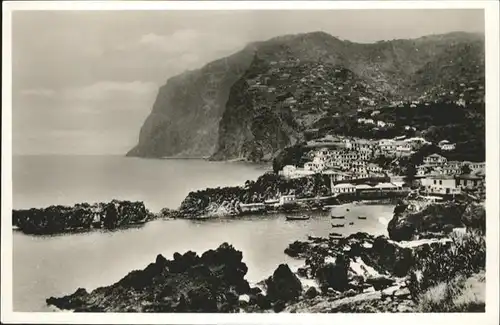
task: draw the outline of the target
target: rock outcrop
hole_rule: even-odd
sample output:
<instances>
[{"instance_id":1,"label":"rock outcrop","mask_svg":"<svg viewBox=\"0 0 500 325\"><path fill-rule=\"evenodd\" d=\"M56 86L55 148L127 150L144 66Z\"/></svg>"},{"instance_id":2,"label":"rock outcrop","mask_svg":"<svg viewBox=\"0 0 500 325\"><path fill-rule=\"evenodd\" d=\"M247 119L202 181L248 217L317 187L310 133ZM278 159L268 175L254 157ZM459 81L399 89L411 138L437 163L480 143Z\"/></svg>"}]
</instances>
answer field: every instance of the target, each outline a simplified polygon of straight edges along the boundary
<instances>
[{"instance_id":1,"label":"rock outcrop","mask_svg":"<svg viewBox=\"0 0 500 325\"><path fill-rule=\"evenodd\" d=\"M241 187L210 188L194 192L190 192L181 204L179 211L181 216L188 218L196 218L205 216L236 215L240 213L239 204L260 203L270 199L275 199L281 194L294 194L297 198L314 197L320 195L327 195L330 191L330 180L324 175L317 175L296 179L287 180L273 173L266 173L258 178L256 181L247 181L245 185Z\"/></svg>"},{"instance_id":2,"label":"rock outcrop","mask_svg":"<svg viewBox=\"0 0 500 325\"><path fill-rule=\"evenodd\" d=\"M305 259L305 265L299 269L298 273L302 279L315 280L320 288L320 293L315 289L308 288L300 298L287 303L283 310L289 312L415 312L416 305L411 296L408 287L407 281L415 264L415 258L428 258L432 247L445 250L449 248L449 241L437 239L412 243L413 245L401 244L382 236L375 237L366 233L356 233L344 238L333 236L329 238L311 237L306 241L297 241L291 244L285 251L288 255Z\"/></svg>"},{"instance_id":3,"label":"rock outcrop","mask_svg":"<svg viewBox=\"0 0 500 325\"><path fill-rule=\"evenodd\" d=\"M31 234L52 234L76 231L84 231L97 228L110 229L114 229L131 225L142 224L157 217L146 209L143 202L136 202L113 200L111 202L91 204L85 203L77 204L73 206L50 206L46 208L34 208L26 210L13 210L12 215L12 222L13 226L26 233Z\"/></svg>"},{"instance_id":4,"label":"rock outcrop","mask_svg":"<svg viewBox=\"0 0 500 325\"><path fill-rule=\"evenodd\" d=\"M286 303L297 299L302 293L302 285L300 281L294 273L290 269L287 264L281 264L274 272L272 276L265 280L265 284L267 289L267 296L270 301L275 302L282 302Z\"/></svg>"},{"instance_id":5,"label":"rock outcrop","mask_svg":"<svg viewBox=\"0 0 500 325\"><path fill-rule=\"evenodd\" d=\"M425 204L422 206L417 206L411 202L402 202L395 207L394 214L388 225L388 233L390 238L397 241L405 241L428 237L443 236L450 233L455 228L466 227L470 229L477 229L484 232L485 226L485 211L484 206L474 203L468 203L464 201Z\"/></svg>"},{"instance_id":6,"label":"rock outcrop","mask_svg":"<svg viewBox=\"0 0 500 325\"><path fill-rule=\"evenodd\" d=\"M243 74L247 69L251 62L253 55L252 49L247 48L231 56L212 62L197 70L189 71L171 78L160 88L151 112L142 126L140 131L138 144L127 153L128 156L147 157L164 157L169 156L192 157L201 157L210 156L214 151L218 136L219 122L224 111L231 87Z\"/></svg>"},{"instance_id":7,"label":"rock outcrop","mask_svg":"<svg viewBox=\"0 0 500 325\"><path fill-rule=\"evenodd\" d=\"M252 293L250 287L244 277L247 272L247 267L242 261L242 253L236 250L225 242L218 249L206 251L201 257L191 251L184 254L175 253L173 260L167 260L160 254L155 261L142 270L133 271L113 285L98 288L89 293L84 289L80 288L73 294L62 297L52 297L47 299L47 304L55 306L62 309L80 312L238 312L240 307L239 295Z\"/></svg>"}]
</instances>

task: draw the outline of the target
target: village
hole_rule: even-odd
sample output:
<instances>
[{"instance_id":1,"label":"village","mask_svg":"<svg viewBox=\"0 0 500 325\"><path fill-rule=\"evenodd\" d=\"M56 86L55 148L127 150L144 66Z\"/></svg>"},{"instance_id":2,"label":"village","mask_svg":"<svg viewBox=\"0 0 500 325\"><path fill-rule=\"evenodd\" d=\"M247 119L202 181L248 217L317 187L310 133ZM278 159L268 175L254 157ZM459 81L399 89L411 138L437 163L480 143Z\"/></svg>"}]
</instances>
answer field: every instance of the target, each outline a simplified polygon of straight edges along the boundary
<instances>
[{"instance_id":1,"label":"village","mask_svg":"<svg viewBox=\"0 0 500 325\"><path fill-rule=\"evenodd\" d=\"M422 164L414 166L415 172L411 180L399 170L395 172L394 168L382 167L375 162L381 157L392 160L390 165L397 166L402 157L410 157L423 147L432 143L420 137L414 137L408 138L401 136L391 139L371 140L358 138L329 135L321 139L312 140L307 143L308 147L313 148L308 153L303 166L285 165L279 173L283 178L292 179L306 177L317 174L328 175L331 185L331 192L332 196L385 197L392 193L399 193L404 194L415 193L429 200L439 200L453 198L458 195L466 195L480 201L485 192L485 162L455 161L449 161L442 155L435 153L423 157ZM442 152L455 150L454 144L445 139L436 144ZM378 193L378 195L370 195L370 193Z\"/></svg>"}]
</instances>

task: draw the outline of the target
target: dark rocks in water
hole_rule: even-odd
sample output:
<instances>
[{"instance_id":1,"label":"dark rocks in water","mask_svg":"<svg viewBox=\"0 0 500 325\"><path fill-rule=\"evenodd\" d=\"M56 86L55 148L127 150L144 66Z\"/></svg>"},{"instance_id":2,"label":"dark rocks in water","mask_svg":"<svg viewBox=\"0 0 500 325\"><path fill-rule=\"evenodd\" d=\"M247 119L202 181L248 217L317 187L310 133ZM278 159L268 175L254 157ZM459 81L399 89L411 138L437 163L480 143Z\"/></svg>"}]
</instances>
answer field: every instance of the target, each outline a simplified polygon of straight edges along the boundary
<instances>
[{"instance_id":1,"label":"dark rocks in water","mask_svg":"<svg viewBox=\"0 0 500 325\"><path fill-rule=\"evenodd\" d=\"M66 296L58 298L52 297L47 299L47 304L56 306L61 309L71 310L76 308L75 307L83 305L88 298L89 294L84 288L79 288L71 295Z\"/></svg>"},{"instance_id":2,"label":"dark rocks in water","mask_svg":"<svg viewBox=\"0 0 500 325\"><path fill-rule=\"evenodd\" d=\"M292 257L298 257L302 254L307 251L308 245L309 247L308 243L299 241L296 241L292 243L285 249L284 253Z\"/></svg>"},{"instance_id":3,"label":"dark rocks in water","mask_svg":"<svg viewBox=\"0 0 500 325\"><path fill-rule=\"evenodd\" d=\"M314 298L319 295L319 293L315 287L311 287L306 291L305 296L307 299L311 299Z\"/></svg>"},{"instance_id":4,"label":"dark rocks in water","mask_svg":"<svg viewBox=\"0 0 500 325\"><path fill-rule=\"evenodd\" d=\"M267 296L270 300L274 302L281 301L286 302L290 301L295 300L301 295L302 291L302 285L300 281L296 275L291 271L287 264L280 264L274 272L272 276L265 280L266 288L267 286Z\"/></svg>"},{"instance_id":5,"label":"dark rocks in water","mask_svg":"<svg viewBox=\"0 0 500 325\"><path fill-rule=\"evenodd\" d=\"M234 312L239 310L238 296L242 294L250 294L250 287L244 277L247 271L247 267L242 261L242 254L230 245L224 243L219 248L205 252L201 257L191 251L181 255L176 253L173 260L167 260L162 255L158 255L155 262L150 264L144 269L131 272L115 284L105 287L100 287L89 293L84 289L79 289L73 294L58 298L52 297L47 299L47 304L63 309L79 311L122 312Z\"/></svg>"},{"instance_id":6,"label":"dark rocks in water","mask_svg":"<svg viewBox=\"0 0 500 325\"><path fill-rule=\"evenodd\" d=\"M13 226L17 226L22 232L30 234L53 234L77 231L84 231L96 228L114 229L136 224L141 224L154 218L154 215L147 210L143 202L136 202L113 200L111 202L91 204L86 203L76 204L73 206L50 206L45 208L22 210L13 210L12 215Z\"/></svg>"}]
</instances>

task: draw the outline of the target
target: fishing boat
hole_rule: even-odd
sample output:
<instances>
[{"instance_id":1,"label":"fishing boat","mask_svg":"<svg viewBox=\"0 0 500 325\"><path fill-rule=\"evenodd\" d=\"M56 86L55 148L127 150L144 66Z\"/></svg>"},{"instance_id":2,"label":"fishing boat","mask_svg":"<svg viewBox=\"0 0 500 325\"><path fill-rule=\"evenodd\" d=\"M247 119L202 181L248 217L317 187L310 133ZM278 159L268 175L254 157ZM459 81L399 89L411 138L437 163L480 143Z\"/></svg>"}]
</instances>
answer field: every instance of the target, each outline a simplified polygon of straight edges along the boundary
<instances>
[{"instance_id":1,"label":"fishing boat","mask_svg":"<svg viewBox=\"0 0 500 325\"><path fill-rule=\"evenodd\" d=\"M367 218L368 217L358 216L358 219L362 220L366 220Z\"/></svg>"},{"instance_id":2,"label":"fishing boat","mask_svg":"<svg viewBox=\"0 0 500 325\"><path fill-rule=\"evenodd\" d=\"M306 220L310 219L310 216L306 215L301 215L303 216L288 216L287 215L286 220L290 221L297 220Z\"/></svg>"},{"instance_id":3,"label":"fishing boat","mask_svg":"<svg viewBox=\"0 0 500 325\"><path fill-rule=\"evenodd\" d=\"M334 228L343 227L346 225L342 224L332 224L331 226Z\"/></svg>"},{"instance_id":4,"label":"fishing boat","mask_svg":"<svg viewBox=\"0 0 500 325\"><path fill-rule=\"evenodd\" d=\"M331 219L345 219L345 216L331 216Z\"/></svg>"}]
</instances>

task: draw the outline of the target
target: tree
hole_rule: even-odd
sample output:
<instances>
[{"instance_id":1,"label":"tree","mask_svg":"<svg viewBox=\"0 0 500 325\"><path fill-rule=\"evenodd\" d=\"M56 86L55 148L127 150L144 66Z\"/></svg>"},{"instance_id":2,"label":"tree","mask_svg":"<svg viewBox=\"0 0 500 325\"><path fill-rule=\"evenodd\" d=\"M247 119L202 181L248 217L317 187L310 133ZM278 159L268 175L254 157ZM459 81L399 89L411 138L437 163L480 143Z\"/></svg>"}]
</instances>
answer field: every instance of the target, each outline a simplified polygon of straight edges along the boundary
<instances>
[{"instance_id":1,"label":"tree","mask_svg":"<svg viewBox=\"0 0 500 325\"><path fill-rule=\"evenodd\" d=\"M462 175L466 174L470 174L472 170L471 169L468 164L466 164L462 166L461 169L461 173Z\"/></svg>"},{"instance_id":2,"label":"tree","mask_svg":"<svg viewBox=\"0 0 500 325\"><path fill-rule=\"evenodd\" d=\"M410 163L406 168L406 170L404 180L406 183L411 185L415 179L416 172L416 168L415 165Z\"/></svg>"}]
</instances>

